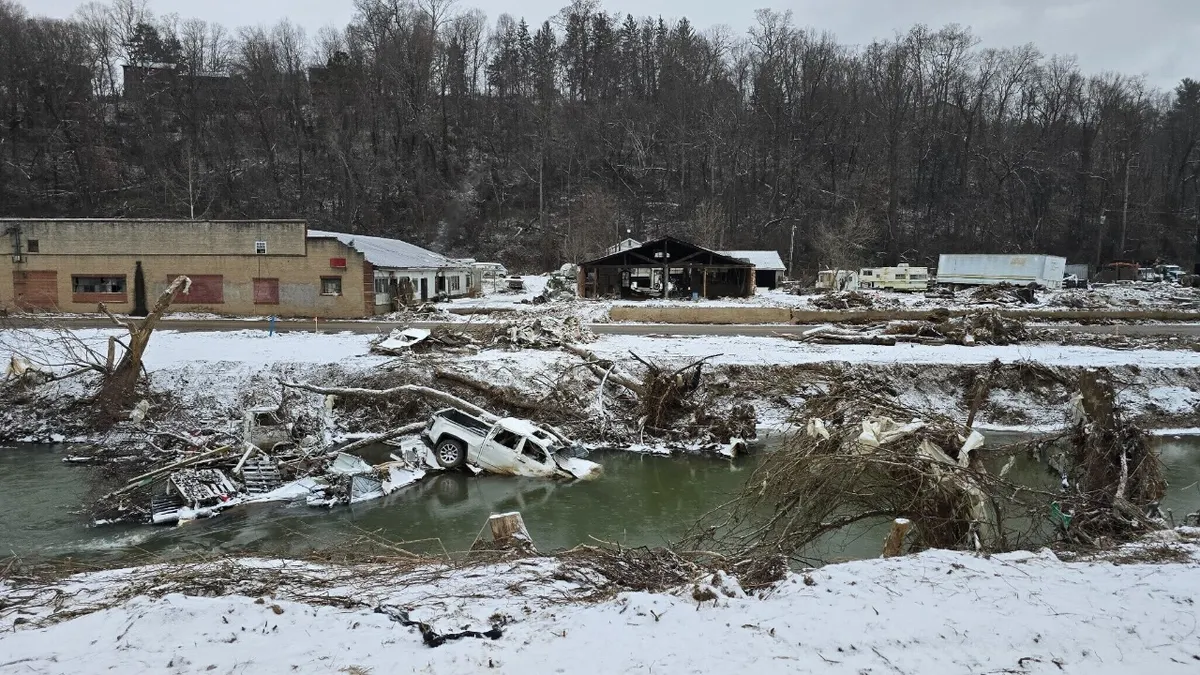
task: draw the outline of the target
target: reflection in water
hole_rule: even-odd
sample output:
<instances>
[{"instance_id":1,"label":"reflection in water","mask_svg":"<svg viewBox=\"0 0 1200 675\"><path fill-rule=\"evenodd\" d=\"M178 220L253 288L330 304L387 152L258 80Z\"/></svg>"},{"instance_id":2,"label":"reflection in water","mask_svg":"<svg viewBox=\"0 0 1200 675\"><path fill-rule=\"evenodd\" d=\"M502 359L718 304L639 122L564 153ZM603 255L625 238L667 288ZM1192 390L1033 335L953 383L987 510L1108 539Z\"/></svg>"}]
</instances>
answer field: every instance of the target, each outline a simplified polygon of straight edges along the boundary
<instances>
[{"instance_id":1,"label":"reflection in water","mask_svg":"<svg viewBox=\"0 0 1200 675\"><path fill-rule=\"evenodd\" d=\"M440 474L377 501L327 510L287 504L263 504L234 508L215 518L176 527L124 526L87 528L76 512L86 498L93 469L62 465L61 458L67 449L28 446L0 451L0 555L98 557L118 560L147 553L168 556L191 553L243 553L287 556L343 544L370 532L393 542L423 542L406 545L409 550L433 552L466 550L492 513L520 510L540 550L549 551L590 542L592 537L629 546L660 545L684 536L690 524L725 501L745 482L757 461L752 455L737 462L695 457L669 458L618 453L597 453L593 458L604 465L604 476L597 481L564 483L525 478ZM1173 511L1177 520L1200 507L1200 437L1157 440L1171 487L1162 507ZM879 523L837 534L806 553L816 561L877 556L888 525ZM1013 481L1053 491L1058 480L1035 460L1023 455L1008 475ZM1020 439L1011 435L988 437L992 447ZM998 471L1005 458L995 458L991 470Z\"/></svg>"}]
</instances>

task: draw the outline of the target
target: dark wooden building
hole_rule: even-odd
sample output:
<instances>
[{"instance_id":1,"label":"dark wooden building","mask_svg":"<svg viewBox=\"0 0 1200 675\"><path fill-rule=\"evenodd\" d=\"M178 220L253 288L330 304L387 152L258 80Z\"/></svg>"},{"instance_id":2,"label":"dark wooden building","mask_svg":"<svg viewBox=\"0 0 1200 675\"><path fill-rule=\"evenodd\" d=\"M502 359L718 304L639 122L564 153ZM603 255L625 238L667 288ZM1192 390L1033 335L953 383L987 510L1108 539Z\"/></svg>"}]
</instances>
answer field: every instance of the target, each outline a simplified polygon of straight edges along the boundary
<instances>
[{"instance_id":1,"label":"dark wooden building","mask_svg":"<svg viewBox=\"0 0 1200 675\"><path fill-rule=\"evenodd\" d=\"M578 294L583 298L618 297L624 299L662 298L665 278L668 297L689 299L694 296L711 299L721 297L750 297L755 290L755 269L752 263L715 252L684 241L668 237L644 243L634 248L618 251L579 265Z\"/></svg>"}]
</instances>

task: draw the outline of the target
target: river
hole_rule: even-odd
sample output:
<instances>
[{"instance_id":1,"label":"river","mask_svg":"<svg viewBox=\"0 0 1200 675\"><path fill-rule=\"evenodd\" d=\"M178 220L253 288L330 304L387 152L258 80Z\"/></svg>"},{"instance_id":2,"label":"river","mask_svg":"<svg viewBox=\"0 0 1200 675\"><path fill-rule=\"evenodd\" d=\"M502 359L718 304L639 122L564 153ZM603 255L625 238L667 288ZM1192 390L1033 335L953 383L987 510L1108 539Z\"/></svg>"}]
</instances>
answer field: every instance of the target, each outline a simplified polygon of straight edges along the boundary
<instances>
[{"instance_id":1,"label":"river","mask_svg":"<svg viewBox=\"0 0 1200 675\"><path fill-rule=\"evenodd\" d=\"M63 464L65 446L19 446L0 450L0 554L24 557L70 557L114 563L142 559L147 554L168 558L193 554L244 554L286 556L347 544L370 532L392 542L411 542L405 549L428 552L467 550L492 512L520 511L539 549L549 551L593 542L592 537L629 546L665 544L685 534L692 522L727 500L747 480L757 462L753 455L733 462L703 457L660 457L618 452L595 453L592 458L605 466L603 478L571 484L513 477L438 474L380 500L332 510L285 504L265 504L236 507L214 518L175 527L129 526L89 527L80 512L98 468ZM1162 507L1173 511L1177 519L1200 508L1200 437L1155 438L1171 486ZM822 560L878 556L886 523L830 540L812 555ZM1023 458L1008 477L1024 484L1056 483L1043 466ZM1014 440L1013 436L989 436L992 445Z\"/></svg>"}]
</instances>

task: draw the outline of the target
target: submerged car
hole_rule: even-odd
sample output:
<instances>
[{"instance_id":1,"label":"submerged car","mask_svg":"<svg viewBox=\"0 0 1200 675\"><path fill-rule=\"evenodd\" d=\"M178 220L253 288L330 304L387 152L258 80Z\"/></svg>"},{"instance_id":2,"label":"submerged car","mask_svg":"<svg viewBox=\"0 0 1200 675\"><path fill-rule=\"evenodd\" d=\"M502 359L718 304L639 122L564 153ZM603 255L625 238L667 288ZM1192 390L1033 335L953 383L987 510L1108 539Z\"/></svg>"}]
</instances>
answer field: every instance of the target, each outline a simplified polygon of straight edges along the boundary
<instances>
[{"instance_id":1,"label":"submerged car","mask_svg":"<svg viewBox=\"0 0 1200 675\"><path fill-rule=\"evenodd\" d=\"M601 471L600 465L581 458L583 450L553 431L527 420L518 418L498 418L493 423L454 408L447 408L432 415L423 433L439 466L449 469L459 468L469 463L491 473L532 476L586 479L598 476Z\"/></svg>"}]
</instances>

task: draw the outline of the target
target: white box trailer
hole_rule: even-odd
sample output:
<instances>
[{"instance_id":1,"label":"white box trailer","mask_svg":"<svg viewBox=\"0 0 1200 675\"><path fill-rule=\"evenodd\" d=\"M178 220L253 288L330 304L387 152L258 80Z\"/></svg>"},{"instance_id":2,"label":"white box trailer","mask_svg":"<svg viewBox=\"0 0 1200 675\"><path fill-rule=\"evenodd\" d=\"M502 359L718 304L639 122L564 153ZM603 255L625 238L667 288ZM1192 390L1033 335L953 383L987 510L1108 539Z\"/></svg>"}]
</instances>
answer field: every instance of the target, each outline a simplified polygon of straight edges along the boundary
<instances>
[{"instance_id":1,"label":"white box trailer","mask_svg":"<svg viewBox=\"0 0 1200 675\"><path fill-rule=\"evenodd\" d=\"M1006 283L1021 286L1035 283L1049 289L1062 289L1066 258L1046 255L942 254L940 258L936 276L938 285L991 285Z\"/></svg>"}]
</instances>

